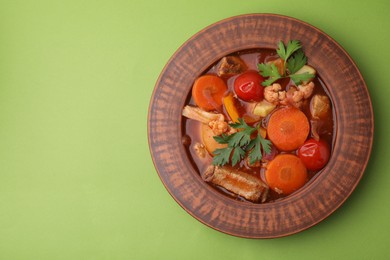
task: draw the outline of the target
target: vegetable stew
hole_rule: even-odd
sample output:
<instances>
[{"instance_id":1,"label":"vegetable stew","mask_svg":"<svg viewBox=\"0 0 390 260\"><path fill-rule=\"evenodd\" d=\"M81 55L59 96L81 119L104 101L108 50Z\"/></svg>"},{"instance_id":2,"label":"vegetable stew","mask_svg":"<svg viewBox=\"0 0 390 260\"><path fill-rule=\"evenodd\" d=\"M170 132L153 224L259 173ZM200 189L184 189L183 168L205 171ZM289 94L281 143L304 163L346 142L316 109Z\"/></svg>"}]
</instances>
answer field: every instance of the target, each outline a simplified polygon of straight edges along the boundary
<instances>
[{"instance_id":1,"label":"vegetable stew","mask_svg":"<svg viewBox=\"0 0 390 260\"><path fill-rule=\"evenodd\" d=\"M301 188L324 168L331 156L334 125L332 104L325 85L313 67L307 64L307 58L299 41L293 40L286 45L281 41L276 49L253 49L236 52L220 59L195 80L190 97L182 112L184 120L182 141L193 163L203 180L222 193L234 199L256 203L271 202L288 196Z\"/></svg>"}]
</instances>

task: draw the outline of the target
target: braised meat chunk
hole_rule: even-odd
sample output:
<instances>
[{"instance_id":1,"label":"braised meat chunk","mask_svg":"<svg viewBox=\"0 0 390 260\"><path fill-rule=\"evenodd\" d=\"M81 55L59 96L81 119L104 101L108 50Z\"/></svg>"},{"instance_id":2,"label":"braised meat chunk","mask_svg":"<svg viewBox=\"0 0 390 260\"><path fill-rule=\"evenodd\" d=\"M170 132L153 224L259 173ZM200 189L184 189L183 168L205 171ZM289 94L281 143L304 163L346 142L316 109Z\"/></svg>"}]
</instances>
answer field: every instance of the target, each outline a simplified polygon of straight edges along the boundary
<instances>
[{"instance_id":1,"label":"braised meat chunk","mask_svg":"<svg viewBox=\"0 0 390 260\"><path fill-rule=\"evenodd\" d=\"M247 67L245 64L239 57L235 56L227 56L223 58L222 58L218 66L218 68L217 72L219 76L230 76L241 73L247 69Z\"/></svg>"},{"instance_id":2,"label":"braised meat chunk","mask_svg":"<svg viewBox=\"0 0 390 260\"><path fill-rule=\"evenodd\" d=\"M263 202L266 200L268 192L268 186L258 178L252 175L245 172L234 169L226 166L222 167L210 165L202 175L202 177L206 182L210 182L214 184L222 187L230 191L243 197L248 200L255 202Z\"/></svg>"}]
</instances>

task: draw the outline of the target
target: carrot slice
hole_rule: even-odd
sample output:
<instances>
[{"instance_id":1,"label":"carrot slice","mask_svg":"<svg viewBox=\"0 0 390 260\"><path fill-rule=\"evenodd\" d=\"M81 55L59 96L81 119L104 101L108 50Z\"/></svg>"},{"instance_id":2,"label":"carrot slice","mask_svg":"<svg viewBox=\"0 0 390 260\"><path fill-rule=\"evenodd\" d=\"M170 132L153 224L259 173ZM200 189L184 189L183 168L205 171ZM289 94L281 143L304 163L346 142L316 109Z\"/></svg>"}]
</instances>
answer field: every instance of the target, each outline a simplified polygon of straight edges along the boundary
<instances>
[{"instance_id":1,"label":"carrot slice","mask_svg":"<svg viewBox=\"0 0 390 260\"><path fill-rule=\"evenodd\" d=\"M291 151L296 149L300 147L305 141L309 133L310 127L308 120L306 116L303 112L298 109L291 107L285 107L287 108L282 108L274 112L271 116L269 120L267 128L267 132L268 136L271 141L279 150L286 151Z\"/></svg>"},{"instance_id":2,"label":"carrot slice","mask_svg":"<svg viewBox=\"0 0 390 260\"><path fill-rule=\"evenodd\" d=\"M205 75L198 78L195 82L192 89L192 95L196 104L200 107L207 111L208 111L220 108L222 104L222 99L224 95L227 90L227 86L223 80L217 76L213 75Z\"/></svg>"},{"instance_id":3,"label":"carrot slice","mask_svg":"<svg viewBox=\"0 0 390 260\"><path fill-rule=\"evenodd\" d=\"M267 183L271 189L281 194L288 195L302 187L307 181L307 170L304 165L300 158L295 155L291 154L279 154L268 164L267 169L265 175Z\"/></svg>"}]
</instances>

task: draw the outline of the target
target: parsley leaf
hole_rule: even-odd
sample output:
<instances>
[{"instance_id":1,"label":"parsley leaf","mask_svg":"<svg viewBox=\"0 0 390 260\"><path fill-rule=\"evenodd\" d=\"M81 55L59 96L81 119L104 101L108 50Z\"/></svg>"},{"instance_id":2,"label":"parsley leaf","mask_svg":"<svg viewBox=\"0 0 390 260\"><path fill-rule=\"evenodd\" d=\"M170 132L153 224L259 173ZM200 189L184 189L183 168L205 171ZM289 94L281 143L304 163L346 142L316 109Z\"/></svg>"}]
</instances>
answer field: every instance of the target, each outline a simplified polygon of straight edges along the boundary
<instances>
[{"instance_id":1,"label":"parsley leaf","mask_svg":"<svg viewBox=\"0 0 390 260\"><path fill-rule=\"evenodd\" d=\"M237 132L233 135L232 135L231 139L230 139L228 144L230 147L234 147L239 146L242 144L246 143L248 138L246 135L247 134L243 131L241 132Z\"/></svg>"},{"instance_id":2,"label":"parsley leaf","mask_svg":"<svg viewBox=\"0 0 390 260\"><path fill-rule=\"evenodd\" d=\"M229 124L232 128L237 129L243 128L247 128L249 127L246 123L242 118L238 118L238 122L233 123Z\"/></svg>"},{"instance_id":3,"label":"parsley leaf","mask_svg":"<svg viewBox=\"0 0 390 260\"><path fill-rule=\"evenodd\" d=\"M213 164L216 165L221 165L221 166L226 164L229 163L230 159L230 156L233 150L233 147L225 147L227 148L216 149L213 153L214 155L213 160Z\"/></svg>"},{"instance_id":4,"label":"parsley leaf","mask_svg":"<svg viewBox=\"0 0 390 260\"><path fill-rule=\"evenodd\" d=\"M270 141L266 139L261 137L261 135L259 135L260 137L260 142L262 146L263 150L265 153L266 154L270 154L271 152L271 145L272 145L271 141Z\"/></svg>"},{"instance_id":5,"label":"parsley leaf","mask_svg":"<svg viewBox=\"0 0 390 260\"><path fill-rule=\"evenodd\" d=\"M297 86L299 84L303 81L306 81L314 77L316 74L311 74L307 72L300 74L296 74L307 62L307 58L303 52L301 43L297 40L292 40L287 43L287 48L281 40L278 45L277 53L283 61L283 68L287 68L281 76L275 64L271 62L267 63L258 64L258 68L259 72L263 77L268 78L262 82L262 86L269 86L279 79L282 78L291 78Z\"/></svg>"},{"instance_id":6,"label":"parsley leaf","mask_svg":"<svg viewBox=\"0 0 390 260\"><path fill-rule=\"evenodd\" d=\"M223 144L228 144L230 139L231 135L221 134L223 135L218 136L214 136L214 138L218 143Z\"/></svg>"},{"instance_id":7,"label":"parsley leaf","mask_svg":"<svg viewBox=\"0 0 390 260\"><path fill-rule=\"evenodd\" d=\"M276 50L278 55L285 61L287 61L291 55L302 47L300 42L297 40L292 40L288 42L287 49L285 47L282 41L279 42L279 48Z\"/></svg>"},{"instance_id":8,"label":"parsley leaf","mask_svg":"<svg viewBox=\"0 0 390 260\"><path fill-rule=\"evenodd\" d=\"M262 159L262 151L268 154L271 152L270 146L271 142L261 137L259 133L257 134L255 138L252 138L252 134L256 131L258 131L258 128L249 126L242 118L238 118L238 122L230 124L231 128L239 129L239 131L233 134L229 135L214 136L214 139L219 143L224 144L228 144L227 148L216 149L213 153L214 155L213 160L213 164L222 166L229 163L231 160L231 165L234 166L244 158L248 154L251 164Z\"/></svg>"},{"instance_id":9,"label":"parsley leaf","mask_svg":"<svg viewBox=\"0 0 390 260\"><path fill-rule=\"evenodd\" d=\"M230 135L230 139L228 143L229 146L231 147L244 146L248 144L251 140L250 136L256 129L249 126L246 123L242 118L238 118L238 122L230 124L231 127L236 129L240 129L242 131L239 131L232 135Z\"/></svg>"},{"instance_id":10,"label":"parsley leaf","mask_svg":"<svg viewBox=\"0 0 390 260\"><path fill-rule=\"evenodd\" d=\"M293 74L288 76L293 80L296 85L299 85L302 81L306 81L313 78L316 75L311 74L307 72L306 72L302 74Z\"/></svg>"},{"instance_id":11,"label":"parsley leaf","mask_svg":"<svg viewBox=\"0 0 390 260\"><path fill-rule=\"evenodd\" d=\"M262 82L263 87L264 86L268 86L275 82L277 80L281 78L283 78L282 77L279 72L278 69L275 64L271 63L272 64L268 64L262 63L263 64L258 64L258 68L260 73L263 77L268 77L270 78Z\"/></svg>"},{"instance_id":12,"label":"parsley leaf","mask_svg":"<svg viewBox=\"0 0 390 260\"><path fill-rule=\"evenodd\" d=\"M294 74L300 69L307 63L307 59L303 51L302 50L298 50L287 62L287 67L290 74Z\"/></svg>"},{"instance_id":13,"label":"parsley leaf","mask_svg":"<svg viewBox=\"0 0 390 260\"><path fill-rule=\"evenodd\" d=\"M254 164L257 160L258 161L262 159L262 150L267 154L271 153L271 143L269 140L262 138L263 137L259 134L258 134L255 139L253 139L247 148L250 150L249 155L250 164Z\"/></svg>"},{"instance_id":14,"label":"parsley leaf","mask_svg":"<svg viewBox=\"0 0 390 260\"><path fill-rule=\"evenodd\" d=\"M280 41L278 45L278 49L276 51L279 56L280 57L285 60L286 60L286 51L285 46L283 42L284 41Z\"/></svg>"},{"instance_id":15,"label":"parsley leaf","mask_svg":"<svg viewBox=\"0 0 390 260\"><path fill-rule=\"evenodd\" d=\"M260 136L259 134L255 139L253 139L251 143L248 146L249 151L250 149L249 156L249 162L251 165L255 164L255 162L262 159L261 147Z\"/></svg>"},{"instance_id":16,"label":"parsley leaf","mask_svg":"<svg viewBox=\"0 0 390 260\"><path fill-rule=\"evenodd\" d=\"M232 161L232 166L234 166L245 157L246 154L245 150L244 150L240 147L236 147L233 152Z\"/></svg>"}]
</instances>

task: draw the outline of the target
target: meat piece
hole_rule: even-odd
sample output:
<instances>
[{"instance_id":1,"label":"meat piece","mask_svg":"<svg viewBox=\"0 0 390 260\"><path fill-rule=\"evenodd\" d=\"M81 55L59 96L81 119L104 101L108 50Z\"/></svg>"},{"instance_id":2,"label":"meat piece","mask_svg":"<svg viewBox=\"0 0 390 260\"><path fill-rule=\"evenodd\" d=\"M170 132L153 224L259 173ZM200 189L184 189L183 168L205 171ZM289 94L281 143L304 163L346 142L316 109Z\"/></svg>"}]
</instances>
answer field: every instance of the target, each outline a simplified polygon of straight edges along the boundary
<instances>
[{"instance_id":1,"label":"meat piece","mask_svg":"<svg viewBox=\"0 0 390 260\"><path fill-rule=\"evenodd\" d=\"M331 107L330 101L328 97L325 95L321 95L317 94L312 97L312 98L310 102L310 113L312 117L310 121L311 123L311 132L314 139L318 141L320 138L320 134L324 134L324 131L326 134L326 129L323 129L324 124L322 119L323 119L330 115Z\"/></svg>"},{"instance_id":2,"label":"meat piece","mask_svg":"<svg viewBox=\"0 0 390 260\"><path fill-rule=\"evenodd\" d=\"M325 95L321 95L317 94L318 95L314 95L310 103L310 112L313 118L315 119L319 119L327 116L330 110L330 102L329 98Z\"/></svg>"},{"instance_id":3,"label":"meat piece","mask_svg":"<svg viewBox=\"0 0 390 260\"><path fill-rule=\"evenodd\" d=\"M210 182L214 184L222 187L236 194L241 196L250 201L257 202L264 202L267 198L269 187L258 178L248 173L236 170L229 167L221 167L210 165L205 171L202 175L203 181Z\"/></svg>"},{"instance_id":4,"label":"meat piece","mask_svg":"<svg viewBox=\"0 0 390 260\"><path fill-rule=\"evenodd\" d=\"M243 72L247 69L247 67L244 62L244 61L239 58L240 57L232 56L227 56L223 58L222 58L218 66L217 72L218 76L229 76L242 73Z\"/></svg>"}]
</instances>

